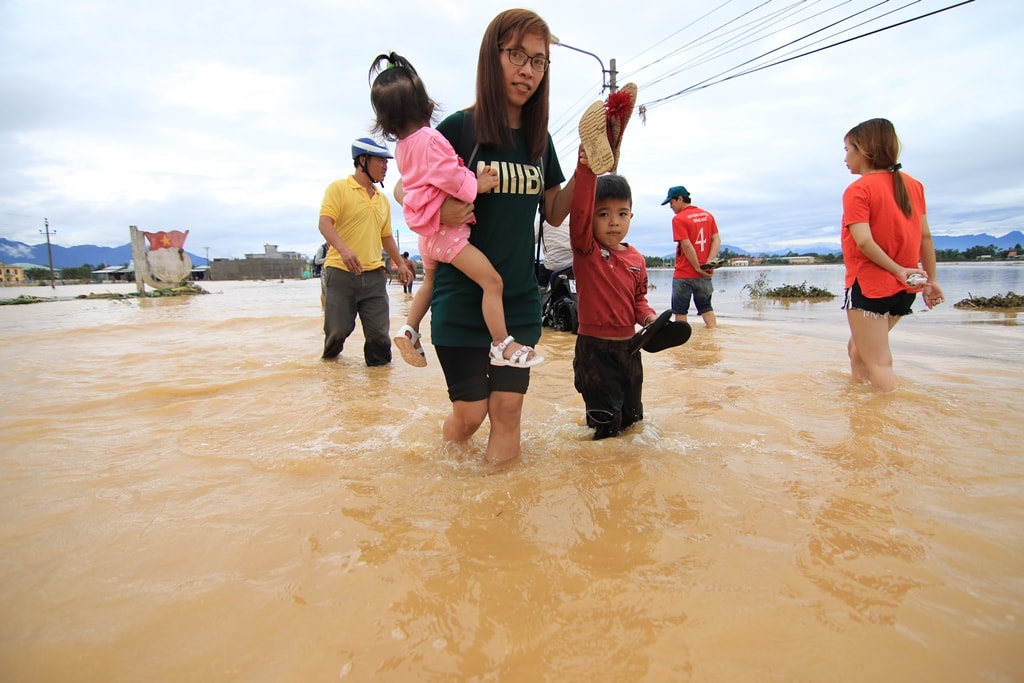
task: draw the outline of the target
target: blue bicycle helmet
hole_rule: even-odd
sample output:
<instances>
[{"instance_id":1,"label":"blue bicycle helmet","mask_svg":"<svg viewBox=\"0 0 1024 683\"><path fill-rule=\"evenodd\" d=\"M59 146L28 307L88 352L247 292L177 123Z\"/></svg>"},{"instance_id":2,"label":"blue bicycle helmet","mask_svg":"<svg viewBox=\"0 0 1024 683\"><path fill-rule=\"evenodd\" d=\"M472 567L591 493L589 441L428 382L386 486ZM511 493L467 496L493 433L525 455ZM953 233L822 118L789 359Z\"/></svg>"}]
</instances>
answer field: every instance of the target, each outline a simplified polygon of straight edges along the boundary
<instances>
[{"instance_id":1,"label":"blue bicycle helmet","mask_svg":"<svg viewBox=\"0 0 1024 683\"><path fill-rule=\"evenodd\" d=\"M356 159L360 156L365 155L385 158L389 159L394 158L386 146L370 138L360 138L353 141L351 148L352 158Z\"/></svg>"}]
</instances>

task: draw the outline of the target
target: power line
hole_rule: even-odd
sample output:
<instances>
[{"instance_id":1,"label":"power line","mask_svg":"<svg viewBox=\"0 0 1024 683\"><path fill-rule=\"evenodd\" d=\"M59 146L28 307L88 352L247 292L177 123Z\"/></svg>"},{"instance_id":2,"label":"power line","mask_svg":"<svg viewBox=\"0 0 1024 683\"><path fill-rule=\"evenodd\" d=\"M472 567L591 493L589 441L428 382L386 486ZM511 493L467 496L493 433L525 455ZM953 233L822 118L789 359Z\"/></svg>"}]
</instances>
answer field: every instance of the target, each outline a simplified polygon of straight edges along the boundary
<instances>
[{"instance_id":1,"label":"power line","mask_svg":"<svg viewBox=\"0 0 1024 683\"><path fill-rule=\"evenodd\" d=\"M783 21L820 4L824 0L814 0L807 6L807 0L798 0L761 16L752 16L775 0L765 0L733 17L727 19L680 47L630 72L619 69L621 80L636 80L634 76L674 56L694 48L705 48L703 52L693 59L649 81L640 83L640 89L646 91L649 87L751 44L756 40L763 40L799 24L804 23L854 1L844 0L811 16L778 28ZM583 96L550 126L553 139L560 139L564 134L567 138L566 147L571 150L576 141L572 129L584 105L590 102L589 96ZM726 7L733 0L727 0L636 56L642 55ZM734 70L748 61L724 71L720 75ZM750 19L744 23L739 23L746 18Z\"/></svg>"},{"instance_id":2,"label":"power line","mask_svg":"<svg viewBox=\"0 0 1024 683\"><path fill-rule=\"evenodd\" d=\"M722 25L689 44L674 51L667 56L676 55L692 47L699 47L703 45L711 45L705 51L689 61L654 79L643 84L645 88L654 85L674 76L712 61L751 44L757 40L770 37L785 29L778 29L766 35L758 35L764 30L781 21L785 14L792 11L798 12L805 8L797 9L798 2L725 32L724 36L716 43L712 44L704 38L723 29L727 25ZM750 9L744 16L754 11ZM754 9L761 8L765 3Z\"/></svg>"},{"instance_id":3,"label":"power line","mask_svg":"<svg viewBox=\"0 0 1024 683\"><path fill-rule=\"evenodd\" d=\"M549 129L553 139L558 139L565 135L571 140L574 136L576 123L584 108L593 101L590 95L584 94L560 116L553 122L549 122ZM635 60L689 27L699 22L730 4L734 0L726 0L716 7L657 43L645 49L631 59ZM764 0L761 4L729 20L701 36L698 40L715 33L732 23L768 4L774 0ZM646 65L634 73L638 73L685 49L686 45ZM801 2L806 0L797 0Z\"/></svg>"},{"instance_id":4,"label":"power line","mask_svg":"<svg viewBox=\"0 0 1024 683\"><path fill-rule=\"evenodd\" d=\"M634 60L658 46L691 26L700 22L726 5L731 3L733 0L726 0L723 3L706 13L700 17L679 29L657 43L645 49L630 59ZM641 70L650 66L665 58L663 57L641 68Z\"/></svg>"},{"instance_id":5,"label":"power line","mask_svg":"<svg viewBox=\"0 0 1024 683\"><path fill-rule=\"evenodd\" d=\"M681 96L704 89L720 83L763 70L842 45L935 15L973 2L976 0L964 0L964 1L865 33L819 48L782 59L708 82L709 79L683 89L677 92L641 105L642 111L646 111L666 103ZM775 49L752 60L748 60L745 64L755 61L775 51ZM718 76L723 76L727 71Z\"/></svg>"},{"instance_id":6,"label":"power line","mask_svg":"<svg viewBox=\"0 0 1024 683\"><path fill-rule=\"evenodd\" d=\"M852 26L819 39L799 48L796 48L783 54L787 56L798 52L805 47L809 47L826 41L834 37L844 34L871 23L877 20L895 13L909 6L908 4L877 16L868 19ZM915 4L922 0L915 0L911 4Z\"/></svg>"},{"instance_id":7,"label":"power line","mask_svg":"<svg viewBox=\"0 0 1024 683\"><path fill-rule=\"evenodd\" d=\"M645 65L631 73L639 73L657 64L694 46L700 45L704 41L711 36L720 32L731 24L756 11L769 4L773 0L765 0L764 2L723 23L699 36L688 43ZM729 3L726 2L687 25L672 34L673 36L686 29L698 23ZM640 54L642 54L652 48L649 48ZM666 39L660 42L665 42Z\"/></svg>"},{"instance_id":8,"label":"power line","mask_svg":"<svg viewBox=\"0 0 1024 683\"><path fill-rule=\"evenodd\" d=\"M788 4L759 17L752 15L770 4L771 0L766 0L734 17L728 19L680 47L631 71L620 70L620 81L636 80L634 76L674 56L693 48L702 47L707 48L692 60L646 82L639 82L641 91L695 67L726 55L759 40L763 40L835 11L855 0L847 0L822 8L819 0L806 4L806 0ZM915 0L808 43L809 39L889 3L892 0L882 0L863 9L859 9L805 34L671 94L640 105L641 116L648 110L666 104L675 99L718 84L898 27L974 2L967 0L929 12L811 50L805 49L849 32L924 1ZM574 157L577 144L574 125L585 104L592 100L585 94L550 127L558 156L570 155ZM637 56L645 54L696 23L692 22L641 52ZM727 0L698 18L698 22L725 8L733 0ZM819 11L798 20L781 24L816 6ZM774 61L758 64L767 57L778 54L787 48L793 48ZM737 23L749 17L746 23ZM741 71L736 70L756 64Z\"/></svg>"},{"instance_id":9,"label":"power line","mask_svg":"<svg viewBox=\"0 0 1024 683\"><path fill-rule=\"evenodd\" d=\"M799 43L816 34L843 23L854 17L869 11L889 2L891 0L882 0L874 5L822 27L782 45L705 79L694 85L699 85L724 75L750 63L755 62L773 53L795 44ZM774 35L791 27L817 17L826 12L822 12L778 30L769 35ZM910 5L920 2L922 0L911 0L913 1L893 11L898 11L904 9ZM878 17L874 17L868 21L874 21L887 14L883 14ZM852 27L839 32L841 34L857 27ZM836 8L829 8L828 12Z\"/></svg>"},{"instance_id":10,"label":"power line","mask_svg":"<svg viewBox=\"0 0 1024 683\"><path fill-rule=\"evenodd\" d=\"M769 37L795 24L773 30L781 21L807 9L807 0L797 0L757 18L751 16L775 0L765 0L755 6L725 20L684 45L624 76L619 80L634 80L633 76L691 48L706 47L705 51L695 59L660 76L651 81L639 83L642 90L678 74L746 46L755 40ZM556 145L556 151L574 151L576 141L574 127L583 107L591 102L590 96L584 95L561 116L549 126L553 139L565 141ZM694 25L730 4L733 0L727 0L674 33L669 38ZM839 4L824 11L830 11L855 0L843 0ZM819 4L822 0L812 0L811 6ZM746 17L751 17L750 21L739 23ZM641 55L650 51L653 46L642 51ZM815 15L798 23L813 19ZM655 45L663 44L667 38Z\"/></svg>"}]
</instances>

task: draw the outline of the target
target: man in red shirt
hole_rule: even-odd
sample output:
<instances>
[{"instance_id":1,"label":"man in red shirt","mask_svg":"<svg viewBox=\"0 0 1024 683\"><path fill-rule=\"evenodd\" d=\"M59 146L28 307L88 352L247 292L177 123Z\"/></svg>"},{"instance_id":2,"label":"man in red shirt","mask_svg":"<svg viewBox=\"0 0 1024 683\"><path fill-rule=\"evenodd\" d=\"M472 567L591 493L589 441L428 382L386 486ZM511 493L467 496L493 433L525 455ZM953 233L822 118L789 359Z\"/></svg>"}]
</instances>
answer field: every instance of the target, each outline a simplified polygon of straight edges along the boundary
<instances>
[{"instance_id":1,"label":"man in red shirt","mask_svg":"<svg viewBox=\"0 0 1024 683\"><path fill-rule=\"evenodd\" d=\"M718 227L712 214L691 204L690 194L684 186L675 186L670 188L662 205L669 204L675 215L672 220L673 239L677 244L671 306L677 321L686 321L691 296L697 312L703 319L709 329L718 325L711 303L713 289L712 280L713 268L705 266L717 258L721 244Z\"/></svg>"}]
</instances>

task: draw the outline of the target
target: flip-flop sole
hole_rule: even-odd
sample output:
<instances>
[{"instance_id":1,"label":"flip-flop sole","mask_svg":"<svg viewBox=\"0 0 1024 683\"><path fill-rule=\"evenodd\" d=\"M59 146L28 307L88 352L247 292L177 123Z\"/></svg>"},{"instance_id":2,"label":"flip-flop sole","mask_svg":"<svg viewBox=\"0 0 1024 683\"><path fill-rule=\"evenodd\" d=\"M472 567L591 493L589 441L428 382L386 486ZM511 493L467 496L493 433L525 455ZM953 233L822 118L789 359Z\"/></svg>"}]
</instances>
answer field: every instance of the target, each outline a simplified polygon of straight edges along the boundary
<instances>
[{"instance_id":1,"label":"flip-flop sole","mask_svg":"<svg viewBox=\"0 0 1024 683\"><path fill-rule=\"evenodd\" d=\"M404 334L394 337L393 341L400 353L403 359L406 363L415 367L427 367L427 362L424 354L417 350L410 339Z\"/></svg>"},{"instance_id":2,"label":"flip-flop sole","mask_svg":"<svg viewBox=\"0 0 1024 683\"><path fill-rule=\"evenodd\" d=\"M610 170L614 162L614 156L607 135L607 128L604 104L600 102L594 102L584 113L579 123L579 131L581 143L587 155L587 164L595 175L602 175Z\"/></svg>"}]
</instances>

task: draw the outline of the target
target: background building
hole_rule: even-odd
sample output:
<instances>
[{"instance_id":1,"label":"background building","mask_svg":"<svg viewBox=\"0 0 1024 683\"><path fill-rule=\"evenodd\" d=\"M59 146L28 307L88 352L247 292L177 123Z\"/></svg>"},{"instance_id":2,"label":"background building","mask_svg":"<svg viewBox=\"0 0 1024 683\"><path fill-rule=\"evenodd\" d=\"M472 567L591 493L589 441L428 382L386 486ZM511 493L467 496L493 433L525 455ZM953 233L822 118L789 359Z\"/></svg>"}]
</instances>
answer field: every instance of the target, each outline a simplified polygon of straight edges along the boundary
<instances>
[{"instance_id":1,"label":"background building","mask_svg":"<svg viewBox=\"0 0 1024 683\"><path fill-rule=\"evenodd\" d=\"M23 267L16 265L11 265L0 263L0 272L2 272L2 284L6 285L25 284L25 273Z\"/></svg>"},{"instance_id":2,"label":"background building","mask_svg":"<svg viewBox=\"0 0 1024 683\"><path fill-rule=\"evenodd\" d=\"M246 254L244 259L214 259L209 265L208 280L259 280L282 279L303 279L308 269L308 258L296 252L279 252L277 245L266 244L262 254Z\"/></svg>"}]
</instances>

